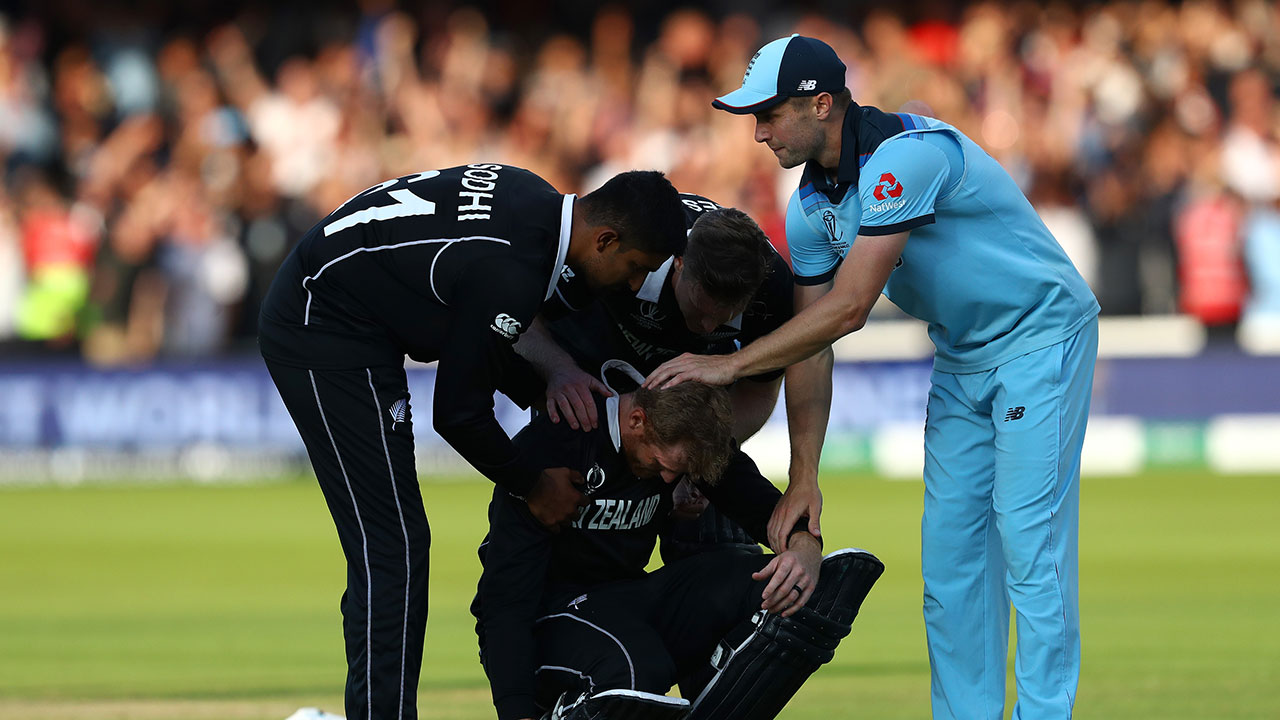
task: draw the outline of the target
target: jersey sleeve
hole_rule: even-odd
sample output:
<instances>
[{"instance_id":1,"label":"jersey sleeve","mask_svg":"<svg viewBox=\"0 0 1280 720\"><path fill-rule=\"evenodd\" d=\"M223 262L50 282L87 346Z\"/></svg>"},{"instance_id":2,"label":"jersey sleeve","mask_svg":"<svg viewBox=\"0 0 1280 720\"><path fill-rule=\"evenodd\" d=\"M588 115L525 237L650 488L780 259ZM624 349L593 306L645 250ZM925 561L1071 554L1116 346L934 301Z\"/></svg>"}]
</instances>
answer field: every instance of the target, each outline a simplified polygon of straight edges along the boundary
<instances>
[{"instance_id":1,"label":"jersey sleeve","mask_svg":"<svg viewBox=\"0 0 1280 720\"><path fill-rule=\"evenodd\" d=\"M786 218L786 237L795 283L799 285L818 285L828 281L833 277L842 259L826 235L815 231L808 221L802 208L799 191L793 193L788 204Z\"/></svg>"},{"instance_id":2,"label":"jersey sleeve","mask_svg":"<svg viewBox=\"0 0 1280 720\"><path fill-rule=\"evenodd\" d=\"M934 207L943 186L950 174L949 162L942 151L916 137L905 136L887 142L880 146L861 171L859 189L862 210L859 234L870 236L887 235L909 230L935 222Z\"/></svg>"},{"instance_id":3,"label":"jersey sleeve","mask_svg":"<svg viewBox=\"0 0 1280 720\"><path fill-rule=\"evenodd\" d=\"M728 465L719 482L713 485L700 482L696 485L714 506L743 528L751 537L767 543L769 521L782 494L759 470L754 461L739 448L735 448ZM796 522L790 534L808 530L808 517L802 517Z\"/></svg>"},{"instance_id":4,"label":"jersey sleeve","mask_svg":"<svg viewBox=\"0 0 1280 720\"><path fill-rule=\"evenodd\" d=\"M540 471L548 468L567 467L581 472L590 466L596 431L586 431L572 428L566 423L552 423L546 413L540 413L515 435L513 442L531 467ZM597 401L597 411L604 417L604 399L592 394Z\"/></svg>"},{"instance_id":5,"label":"jersey sleeve","mask_svg":"<svg viewBox=\"0 0 1280 720\"><path fill-rule=\"evenodd\" d=\"M474 467L491 480L518 496L526 496L538 474L513 444L493 414L493 394L516 359L512 345L523 330L528 327L545 293L545 279L515 259L483 255L458 268L455 281L445 300L454 311L446 341L442 343L437 369L433 407L435 430Z\"/></svg>"},{"instance_id":6,"label":"jersey sleeve","mask_svg":"<svg viewBox=\"0 0 1280 720\"><path fill-rule=\"evenodd\" d=\"M781 494L773 484L761 474L753 460L739 449L735 448L727 466L719 481L715 484L697 483L698 487L715 507L743 528L752 537L762 542L768 539L767 525Z\"/></svg>"}]
</instances>

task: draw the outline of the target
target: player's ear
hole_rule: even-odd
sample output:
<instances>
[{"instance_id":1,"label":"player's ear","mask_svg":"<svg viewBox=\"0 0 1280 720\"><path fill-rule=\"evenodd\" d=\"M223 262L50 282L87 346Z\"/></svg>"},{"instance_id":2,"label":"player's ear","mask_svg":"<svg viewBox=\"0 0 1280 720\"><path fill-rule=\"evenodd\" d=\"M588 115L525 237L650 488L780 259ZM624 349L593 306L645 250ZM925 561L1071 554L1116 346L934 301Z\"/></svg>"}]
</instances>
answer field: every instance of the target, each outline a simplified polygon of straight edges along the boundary
<instances>
[{"instance_id":1,"label":"player's ear","mask_svg":"<svg viewBox=\"0 0 1280 720\"><path fill-rule=\"evenodd\" d=\"M813 106L816 118L820 121L824 121L828 119L834 106L834 97L829 93L823 92L815 96Z\"/></svg>"},{"instance_id":2,"label":"player's ear","mask_svg":"<svg viewBox=\"0 0 1280 720\"><path fill-rule=\"evenodd\" d=\"M595 244L597 252L603 253L607 249L612 246L618 244L619 240L618 233L612 228L607 226L603 226L596 229Z\"/></svg>"},{"instance_id":3,"label":"player's ear","mask_svg":"<svg viewBox=\"0 0 1280 720\"><path fill-rule=\"evenodd\" d=\"M645 423L647 422L647 417L643 409L638 407L633 409L628 417L628 423L631 430L639 432L642 434L646 431Z\"/></svg>"}]
</instances>

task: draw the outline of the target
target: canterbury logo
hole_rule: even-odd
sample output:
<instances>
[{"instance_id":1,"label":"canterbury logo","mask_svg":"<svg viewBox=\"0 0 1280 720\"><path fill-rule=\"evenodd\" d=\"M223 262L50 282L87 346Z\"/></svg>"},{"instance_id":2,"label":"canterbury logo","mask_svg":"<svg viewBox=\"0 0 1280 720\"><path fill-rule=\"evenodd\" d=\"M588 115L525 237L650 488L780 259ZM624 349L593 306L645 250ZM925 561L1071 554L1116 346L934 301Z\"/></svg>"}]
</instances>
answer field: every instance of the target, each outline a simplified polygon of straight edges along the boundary
<instances>
[{"instance_id":1,"label":"canterbury logo","mask_svg":"<svg viewBox=\"0 0 1280 720\"><path fill-rule=\"evenodd\" d=\"M1008 409L1004 421L1006 422L1023 419L1025 412L1025 406L1018 406Z\"/></svg>"},{"instance_id":2,"label":"canterbury logo","mask_svg":"<svg viewBox=\"0 0 1280 720\"><path fill-rule=\"evenodd\" d=\"M396 425L401 422L406 422L407 403L406 399L399 399L394 402L388 411L393 421L392 427L392 431L396 430Z\"/></svg>"},{"instance_id":3,"label":"canterbury logo","mask_svg":"<svg viewBox=\"0 0 1280 720\"><path fill-rule=\"evenodd\" d=\"M494 321L491 328L508 339L514 339L521 331L521 323L510 315L505 313L501 313L495 317Z\"/></svg>"},{"instance_id":4,"label":"canterbury logo","mask_svg":"<svg viewBox=\"0 0 1280 720\"><path fill-rule=\"evenodd\" d=\"M796 91L810 91L815 90L817 85L816 80L804 80L799 83Z\"/></svg>"}]
</instances>

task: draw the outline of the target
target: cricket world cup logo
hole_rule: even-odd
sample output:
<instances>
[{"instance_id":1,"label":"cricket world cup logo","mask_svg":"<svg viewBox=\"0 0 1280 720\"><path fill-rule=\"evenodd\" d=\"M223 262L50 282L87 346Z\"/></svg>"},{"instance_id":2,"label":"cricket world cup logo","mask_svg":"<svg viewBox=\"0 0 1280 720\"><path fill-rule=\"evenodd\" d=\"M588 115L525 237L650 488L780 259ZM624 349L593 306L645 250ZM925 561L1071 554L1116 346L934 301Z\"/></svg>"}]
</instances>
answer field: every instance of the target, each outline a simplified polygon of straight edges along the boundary
<instances>
[{"instance_id":1,"label":"cricket world cup logo","mask_svg":"<svg viewBox=\"0 0 1280 720\"><path fill-rule=\"evenodd\" d=\"M832 211L826 209L822 214L823 223L830 236L834 239L839 240L840 236L835 215Z\"/></svg>"},{"instance_id":2,"label":"cricket world cup logo","mask_svg":"<svg viewBox=\"0 0 1280 720\"><path fill-rule=\"evenodd\" d=\"M661 312L657 303L650 301L641 301L638 312L632 315L638 323L645 327L652 329L659 329L663 320L665 319L665 313Z\"/></svg>"}]
</instances>

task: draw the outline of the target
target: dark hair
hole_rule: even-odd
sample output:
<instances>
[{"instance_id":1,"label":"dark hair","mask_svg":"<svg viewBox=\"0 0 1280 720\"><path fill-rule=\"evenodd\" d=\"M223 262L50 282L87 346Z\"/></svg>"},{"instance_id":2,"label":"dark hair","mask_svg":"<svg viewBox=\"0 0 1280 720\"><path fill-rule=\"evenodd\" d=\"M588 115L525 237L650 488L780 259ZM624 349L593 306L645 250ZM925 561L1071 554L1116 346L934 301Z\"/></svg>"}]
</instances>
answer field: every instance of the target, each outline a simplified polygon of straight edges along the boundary
<instances>
[{"instance_id":1,"label":"dark hair","mask_svg":"<svg viewBox=\"0 0 1280 720\"><path fill-rule=\"evenodd\" d=\"M685 382L675 386L662 389L638 388L633 394L635 406L645 411L647 436L661 446L683 445L687 455L688 473L693 479L712 484L718 481L727 464L731 449L733 419L728 391L724 388L696 382Z\"/></svg>"},{"instance_id":2,"label":"dark hair","mask_svg":"<svg viewBox=\"0 0 1280 720\"><path fill-rule=\"evenodd\" d=\"M630 171L616 175L598 189L581 197L579 201L587 221L596 226L608 226L617 232L621 243L648 253L667 256L680 254L684 249L686 234L684 207L678 193L663 173L655 171Z\"/></svg>"},{"instance_id":3,"label":"dark hair","mask_svg":"<svg viewBox=\"0 0 1280 720\"><path fill-rule=\"evenodd\" d=\"M852 93L849 87L829 93L832 97L832 106L835 111L842 112L848 109L853 102ZM812 101L813 95L795 95L786 98L784 102L789 103L794 103L798 105L802 103L806 104ZM836 122L843 122L843 115L840 115L835 118Z\"/></svg>"},{"instance_id":4,"label":"dark hair","mask_svg":"<svg viewBox=\"0 0 1280 720\"><path fill-rule=\"evenodd\" d=\"M698 218L690 232L683 260L683 271L713 299L721 303L735 304L750 298L768 275L770 256L773 252L768 239L756 222L745 213L733 208L724 208L705 213Z\"/></svg>"}]
</instances>

